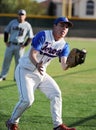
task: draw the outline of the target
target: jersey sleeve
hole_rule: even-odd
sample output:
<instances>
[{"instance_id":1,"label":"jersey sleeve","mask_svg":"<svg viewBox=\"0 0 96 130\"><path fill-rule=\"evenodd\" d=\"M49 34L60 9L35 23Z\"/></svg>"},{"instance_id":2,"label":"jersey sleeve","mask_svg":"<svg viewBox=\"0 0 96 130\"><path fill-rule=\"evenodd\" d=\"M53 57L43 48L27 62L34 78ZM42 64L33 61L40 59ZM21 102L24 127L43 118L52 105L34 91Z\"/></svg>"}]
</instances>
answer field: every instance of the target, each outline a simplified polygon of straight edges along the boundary
<instances>
[{"instance_id":1,"label":"jersey sleeve","mask_svg":"<svg viewBox=\"0 0 96 130\"><path fill-rule=\"evenodd\" d=\"M60 57L64 56L68 57L70 50L69 44L67 43L66 43L60 55Z\"/></svg>"},{"instance_id":2,"label":"jersey sleeve","mask_svg":"<svg viewBox=\"0 0 96 130\"><path fill-rule=\"evenodd\" d=\"M46 32L42 31L38 33L37 33L32 40L32 44L30 44L34 47L33 48L39 51L41 50L41 48L45 41L45 33Z\"/></svg>"},{"instance_id":3,"label":"jersey sleeve","mask_svg":"<svg viewBox=\"0 0 96 130\"><path fill-rule=\"evenodd\" d=\"M12 21L10 21L8 25L6 27L4 31L5 32L10 33L11 29L11 26L14 21L13 19Z\"/></svg>"},{"instance_id":4,"label":"jersey sleeve","mask_svg":"<svg viewBox=\"0 0 96 130\"><path fill-rule=\"evenodd\" d=\"M33 30L30 24L27 22L28 26L28 33L27 34L29 38L33 38L34 34L33 36Z\"/></svg>"}]
</instances>

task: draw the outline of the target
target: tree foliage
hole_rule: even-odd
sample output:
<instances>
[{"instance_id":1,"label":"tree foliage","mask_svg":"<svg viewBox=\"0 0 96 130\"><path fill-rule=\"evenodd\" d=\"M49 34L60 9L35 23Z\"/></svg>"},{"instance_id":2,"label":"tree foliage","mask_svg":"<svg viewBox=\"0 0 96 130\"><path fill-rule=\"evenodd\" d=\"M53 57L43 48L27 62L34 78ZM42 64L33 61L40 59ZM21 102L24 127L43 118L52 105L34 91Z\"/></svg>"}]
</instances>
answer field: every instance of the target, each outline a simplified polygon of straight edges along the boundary
<instances>
[{"instance_id":1,"label":"tree foliage","mask_svg":"<svg viewBox=\"0 0 96 130\"><path fill-rule=\"evenodd\" d=\"M36 3L36 0L0 0L0 13L18 13L16 12L20 9L25 9L27 12L27 14L44 15L46 11L46 8L43 7L42 9L41 3L40 5L37 1Z\"/></svg>"}]
</instances>

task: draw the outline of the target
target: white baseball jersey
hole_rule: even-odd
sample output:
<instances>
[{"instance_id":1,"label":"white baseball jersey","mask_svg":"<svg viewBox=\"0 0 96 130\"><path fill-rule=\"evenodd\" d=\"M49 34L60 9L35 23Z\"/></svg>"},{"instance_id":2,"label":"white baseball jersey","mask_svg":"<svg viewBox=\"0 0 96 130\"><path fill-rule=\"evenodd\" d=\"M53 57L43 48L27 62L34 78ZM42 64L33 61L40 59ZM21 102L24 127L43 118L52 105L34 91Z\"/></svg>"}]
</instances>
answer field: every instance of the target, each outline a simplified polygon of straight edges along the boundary
<instances>
[{"instance_id":1,"label":"white baseball jersey","mask_svg":"<svg viewBox=\"0 0 96 130\"><path fill-rule=\"evenodd\" d=\"M34 38L33 38L31 46L32 47L36 50L40 52L39 53L37 57L37 58L39 62L42 61L43 61L43 67L46 68L47 66L53 58L58 57L66 56L67 57L69 53L69 47L68 43L65 42L64 38L60 39L59 41L55 41L54 38L53 33L52 35L52 30L46 30L44 31L39 32ZM19 64L25 68L29 69L33 71L33 70L37 68L32 64L32 63L29 58L29 55L30 49L29 52L26 52L28 53L23 56L25 57L20 58L19 62L21 63Z\"/></svg>"},{"instance_id":2,"label":"white baseball jersey","mask_svg":"<svg viewBox=\"0 0 96 130\"><path fill-rule=\"evenodd\" d=\"M18 23L20 22L16 19L15 19L11 21L5 29L5 33L6 32L10 33L10 36L9 41L19 43L25 42L24 41L27 35L30 39L31 38L33 37L33 32L30 24L26 21L22 22L24 23Z\"/></svg>"},{"instance_id":3,"label":"white baseball jersey","mask_svg":"<svg viewBox=\"0 0 96 130\"><path fill-rule=\"evenodd\" d=\"M38 88L50 99L51 103L51 110L54 127L56 127L62 124L62 118L61 114L62 110L62 103L61 92L58 85L57 84L45 71L47 66L53 58L58 57L66 56L67 57L69 53L69 45L65 41L63 38L58 41L55 41L51 30L46 30L40 32L33 38L31 46L33 48L39 52L37 56L38 60L38 62L43 61L43 69L44 67L43 75L41 75L29 58L29 53L30 51L23 56L19 61L19 64L16 69L15 74L16 80L18 87L20 95L20 99L18 103L13 112L13 114L11 118L11 121L14 123L18 123L21 116L24 111L31 106L34 100L34 93L37 88Z\"/></svg>"}]
</instances>

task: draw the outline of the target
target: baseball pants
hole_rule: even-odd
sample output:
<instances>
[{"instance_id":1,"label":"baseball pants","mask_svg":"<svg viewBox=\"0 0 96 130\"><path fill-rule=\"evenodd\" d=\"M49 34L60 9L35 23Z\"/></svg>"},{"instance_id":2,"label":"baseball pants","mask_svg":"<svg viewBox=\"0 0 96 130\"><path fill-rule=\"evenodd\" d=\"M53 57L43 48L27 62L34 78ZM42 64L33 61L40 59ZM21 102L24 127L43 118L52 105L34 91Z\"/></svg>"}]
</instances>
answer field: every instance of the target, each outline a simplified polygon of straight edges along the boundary
<instances>
[{"instance_id":1,"label":"baseball pants","mask_svg":"<svg viewBox=\"0 0 96 130\"><path fill-rule=\"evenodd\" d=\"M31 106L34 101L34 93L37 88L38 88L46 95L49 100L50 98L51 111L53 123L54 127L56 127L61 124L62 124L62 116L61 118L62 110L62 103L61 92L57 84L47 73L43 76L40 75L38 71L33 71L33 72L27 69L22 68L18 65L15 72L15 76L17 84L19 91L20 97L19 101L15 107L11 117L11 122L14 123L19 123L19 120L21 116L26 109Z\"/></svg>"},{"instance_id":2,"label":"baseball pants","mask_svg":"<svg viewBox=\"0 0 96 130\"><path fill-rule=\"evenodd\" d=\"M19 58L23 56L24 52L25 49L20 47L19 45L15 45L11 44L10 46L6 48L4 59L3 63L2 68L1 76L4 77L6 77L9 70L10 65L13 57L14 55L15 61L15 69L18 63Z\"/></svg>"}]
</instances>

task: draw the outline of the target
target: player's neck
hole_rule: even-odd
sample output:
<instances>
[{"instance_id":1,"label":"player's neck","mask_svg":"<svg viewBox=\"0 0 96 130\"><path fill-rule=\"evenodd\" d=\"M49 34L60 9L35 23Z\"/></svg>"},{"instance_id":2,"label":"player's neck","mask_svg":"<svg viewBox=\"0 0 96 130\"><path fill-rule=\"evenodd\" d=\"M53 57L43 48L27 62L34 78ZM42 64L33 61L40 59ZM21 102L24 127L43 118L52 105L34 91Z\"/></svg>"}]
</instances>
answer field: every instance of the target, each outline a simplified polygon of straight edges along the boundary
<instances>
[{"instance_id":1,"label":"player's neck","mask_svg":"<svg viewBox=\"0 0 96 130\"><path fill-rule=\"evenodd\" d=\"M19 19L18 18L19 23L21 23L25 22L25 20Z\"/></svg>"},{"instance_id":2,"label":"player's neck","mask_svg":"<svg viewBox=\"0 0 96 130\"><path fill-rule=\"evenodd\" d=\"M55 41L58 41L63 38L61 37L59 37L53 30L53 36Z\"/></svg>"}]
</instances>

